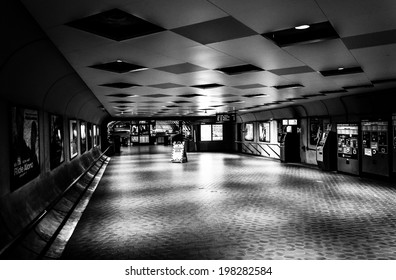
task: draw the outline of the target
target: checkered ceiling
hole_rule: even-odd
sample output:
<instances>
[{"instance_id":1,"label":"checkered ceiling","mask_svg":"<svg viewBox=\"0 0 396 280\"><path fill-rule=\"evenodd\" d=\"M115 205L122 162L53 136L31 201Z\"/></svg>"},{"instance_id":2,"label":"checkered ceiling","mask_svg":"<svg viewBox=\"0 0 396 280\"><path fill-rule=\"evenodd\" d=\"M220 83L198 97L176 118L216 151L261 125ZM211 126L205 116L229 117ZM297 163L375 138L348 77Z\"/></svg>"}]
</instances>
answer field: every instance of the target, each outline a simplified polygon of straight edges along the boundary
<instances>
[{"instance_id":1,"label":"checkered ceiling","mask_svg":"<svg viewBox=\"0 0 396 280\"><path fill-rule=\"evenodd\" d=\"M257 111L333 97L385 89L396 87L396 1L392 0L282 0L169 0L165 1L151 0L78 0L61 1L41 0L21 0L28 10L111 115L115 117L198 116L230 111ZM304 30L303 23L311 27Z\"/></svg>"}]
</instances>

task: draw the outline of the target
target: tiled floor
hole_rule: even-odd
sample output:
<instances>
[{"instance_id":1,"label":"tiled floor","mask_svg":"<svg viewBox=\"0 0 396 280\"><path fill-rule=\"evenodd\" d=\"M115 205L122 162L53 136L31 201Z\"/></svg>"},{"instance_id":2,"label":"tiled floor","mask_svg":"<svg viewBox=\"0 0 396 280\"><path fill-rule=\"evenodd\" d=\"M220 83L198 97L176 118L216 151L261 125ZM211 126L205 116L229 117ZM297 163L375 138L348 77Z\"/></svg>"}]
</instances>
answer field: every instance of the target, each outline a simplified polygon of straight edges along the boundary
<instances>
[{"instance_id":1,"label":"tiled floor","mask_svg":"<svg viewBox=\"0 0 396 280\"><path fill-rule=\"evenodd\" d=\"M299 166L282 164L276 161L241 155L213 153L189 153L189 163L170 163L170 147L125 147L120 156L114 156L64 252L63 259L396 259L396 188L393 184L333 173L322 172L318 170Z\"/></svg>"}]
</instances>

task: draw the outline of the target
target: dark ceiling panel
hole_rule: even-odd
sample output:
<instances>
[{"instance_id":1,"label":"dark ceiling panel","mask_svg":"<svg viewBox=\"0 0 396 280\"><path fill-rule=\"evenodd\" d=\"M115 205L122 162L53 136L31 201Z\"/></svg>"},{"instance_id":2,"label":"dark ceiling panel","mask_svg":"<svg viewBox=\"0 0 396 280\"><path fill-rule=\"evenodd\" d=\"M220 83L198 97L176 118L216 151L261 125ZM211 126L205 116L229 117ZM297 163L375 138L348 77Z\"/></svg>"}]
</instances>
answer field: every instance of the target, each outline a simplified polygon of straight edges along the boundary
<instances>
[{"instance_id":1,"label":"dark ceiling panel","mask_svg":"<svg viewBox=\"0 0 396 280\"><path fill-rule=\"evenodd\" d=\"M206 95L196 94L181 94L183 95L178 95L178 97L183 97L188 98L197 97L204 96Z\"/></svg>"},{"instance_id":2,"label":"dark ceiling panel","mask_svg":"<svg viewBox=\"0 0 396 280\"><path fill-rule=\"evenodd\" d=\"M182 87L186 87L183 85L171 83L161 83L163 84L159 84L149 85L149 87L159 88L162 89L177 88Z\"/></svg>"},{"instance_id":3,"label":"dark ceiling panel","mask_svg":"<svg viewBox=\"0 0 396 280\"><path fill-rule=\"evenodd\" d=\"M108 11L107 11L70 22L66 24L66 25L88 32L114 40L119 41L138 37L159 32L166 30L165 29L118 9L113 9Z\"/></svg>"},{"instance_id":4,"label":"dark ceiling panel","mask_svg":"<svg viewBox=\"0 0 396 280\"><path fill-rule=\"evenodd\" d=\"M329 94L340 93L344 93L348 91L345 89L338 89L336 90L324 90L319 92L322 94Z\"/></svg>"},{"instance_id":5,"label":"dark ceiling panel","mask_svg":"<svg viewBox=\"0 0 396 280\"><path fill-rule=\"evenodd\" d=\"M309 28L299 30L295 28L291 28L267 33L261 35L270 40L271 40L281 47L299 44L305 44L309 43L318 42L331 39L339 38L339 36L332 26L329 22L323 22L319 23L311 24Z\"/></svg>"},{"instance_id":6,"label":"dark ceiling panel","mask_svg":"<svg viewBox=\"0 0 396 280\"><path fill-rule=\"evenodd\" d=\"M139 71L146 70L147 68L142 66L129 63L122 61L118 60L116 61L102 64L98 64L90 66L89 67L102 70L118 73L123 73Z\"/></svg>"},{"instance_id":7,"label":"dark ceiling panel","mask_svg":"<svg viewBox=\"0 0 396 280\"><path fill-rule=\"evenodd\" d=\"M155 69L159 70L172 73L175 74L180 74L194 72L206 70L208 69L189 63L181 63L183 64L179 64L162 67L157 68Z\"/></svg>"},{"instance_id":8,"label":"dark ceiling panel","mask_svg":"<svg viewBox=\"0 0 396 280\"><path fill-rule=\"evenodd\" d=\"M203 89L207 89L221 87L225 86L220 84L214 83L209 84L196 85L190 86L193 87Z\"/></svg>"},{"instance_id":9,"label":"dark ceiling panel","mask_svg":"<svg viewBox=\"0 0 396 280\"><path fill-rule=\"evenodd\" d=\"M225 17L222 18L186 26L174 29L172 31L183 36L202 44L208 44L239 38L255 35L258 34L252 30L238 21L232 17Z\"/></svg>"},{"instance_id":10,"label":"dark ceiling panel","mask_svg":"<svg viewBox=\"0 0 396 280\"><path fill-rule=\"evenodd\" d=\"M375 86L372 84L365 84L363 85L358 85L348 86L342 87L346 90L356 89L365 88L371 88Z\"/></svg>"},{"instance_id":11,"label":"dark ceiling panel","mask_svg":"<svg viewBox=\"0 0 396 280\"><path fill-rule=\"evenodd\" d=\"M134 96L135 95L120 93L116 94L109 94L106 96L112 97L125 98Z\"/></svg>"},{"instance_id":12,"label":"dark ceiling panel","mask_svg":"<svg viewBox=\"0 0 396 280\"><path fill-rule=\"evenodd\" d=\"M379 32L359 35L342 38L342 40L349 50L350 49L354 49L371 47L375 46L391 44L395 44L396 42L396 30L389 30L387 31Z\"/></svg>"},{"instance_id":13,"label":"dark ceiling panel","mask_svg":"<svg viewBox=\"0 0 396 280\"><path fill-rule=\"evenodd\" d=\"M264 71L263 69L250 64L244 64L246 65L242 65L227 67L215 69L217 71L219 71L228 75L236 75L240 74L253 72Z\"/></svg>"},{"instance_id":14,"label":"dark ceiling panel","mask_svg":"<svg viewBox=\"0 0 396 280\"><path fill-rule=\"evenodd\" d=\"M278 90L284 89L295 88L299 88L304 87L303 85L299 84L289 84L285 85L281 85L275 86L272 87Z\"/></svg>"},{"instance_id":15,"label":"dark ceiling panel","mask_svg":"<svg viewBox=\"0 0 396 280\"><path fill-rule=\"evenodd\" d=\"M320 73L324 76L333 76L344 75L349 74L362 73L363 71L361 67L353 67L349 68L342 68L330 70L320 71Z\"/></svg>"},{"instance_id":16,"label":"dark ceiling panel","mask_svg":"<svg viewBox=\"0 0 396 280\"><path fill-rule=\"evenodd\" d=\"M140 85L128 83L122 82L118 82L114 83L110 83L102 84L100 86L115 88L121 89L133 87L137 87L140 86Z\"/></svg>"},{"instance_id":17,"label":"dark ceiling panel","mask_svg":"<svg viewBox=\"0 0 396 280\"><path fill-rule=\"evenodd\" d=\"M153 94L151 95L146 95L146 97L157 98L168 97L171 95L159 94Z\"/></svg>"},{"instance_id":18,"label":"dark ceiling panel","mask_svg":"<svg viewBox=\"0 0 396 280\"><path fill-rule=\"evenodd\" d=\"M279 69L267 70L272 73L280 76L285 75L299 74L304 73L314 72L316 71L307 66L303 66L299 67L295 67Z\"/></svg>"},{"instance_id":19,"label":"dark ceiling panel","mask_svg":"<svg viewBox=\"0 0 396 280\"><path fill-rule=\"evenodd\" d=\"M265 85L259 84L249 84L245 85L233 86L234 88L241 89L248 89L257 88L266 87Z\"/></svg>"},{"instance_id":20,"label":"dark ceiling panel","mask_svg":"<svg viewBox=\"0 0 396 280\"><path fill-rule=\"evenodd\" d=\"M256 94L252 94L244 95L244 97L250 98L259 97L263 97L268 95L266 94L258 93Z\"/></svg>"}]
</instances>

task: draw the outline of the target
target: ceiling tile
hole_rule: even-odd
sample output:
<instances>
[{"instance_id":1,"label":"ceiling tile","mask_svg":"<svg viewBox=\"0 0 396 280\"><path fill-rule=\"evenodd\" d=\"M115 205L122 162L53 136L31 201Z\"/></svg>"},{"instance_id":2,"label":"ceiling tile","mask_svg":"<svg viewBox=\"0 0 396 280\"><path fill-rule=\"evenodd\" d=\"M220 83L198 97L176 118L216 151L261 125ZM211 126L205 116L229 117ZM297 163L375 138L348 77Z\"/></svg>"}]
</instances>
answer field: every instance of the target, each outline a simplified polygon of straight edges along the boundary
<instances>
[{"instance_id":1,"label":"ceiling tile","mask_svg":"<svg viewBox=\"0 0 396 280\"><path fill-rule=\"evenodd\" d=\"M341 37L345 37L394 29L396 29L395 11L396 9L396 1L392 0L383 0L379 1L365 0L316 0L316 2L333 25Z\"/></svg>"},{"instance_id":2,"label":"ceiling tile","mask_svg":"<svg viewBox=\"0 0 396 280\"><path fill-rule=\"evenodd\" d=\"M209 2L205 0L172 0L172 2L167 1L149 0L137 0L128 2L132 3L123 9L143 18L147 18L163 27L168 29L175 28L182 26L194 24L228 16L225 12Z\"/></svg>"},{"instance_id":3,"label":"ceiling tile","mask_svg":"<svg viewBox=\"0 0 396 280\"><path fill-rule=\"evenodd\" d=\"M396 29L392 30L366 34L348 37L346 37L342 39L348 49L353 49L364 48L382 45L395 44L396 42Z\"/></svg>"},{"instance_id":4,"label":"ceiling tile","mask_svg":"<svg viewBox=\"0 0 396 280\"><path fill-rule=\"evenodd\" d=\"M275 0L249 0L248 2L237 0L212 0L210 1L237 19L257 32L261 33L288 28L303 24L319 22L327 20L326 17L318 6L314 0L281 0L283 1Z\"/></svg>"},{"instance_id":5,"label":"ceiling tile","mask_svg":"<svg viewBox=\"0 0 396 280\"><path fill-rule=\"evenodd\" d=\"M275 44L259 35L222 42L207 45L210 47L246 62L255 65L264 69L277 69L290 67L305 66L302 62L292 56L277 46Z\"/></svg>"},{"instance_id":6,"label":"ceiling tile","mask_svg":"<svg viewBox=\"0 0 396 280\"><path fill-rule=\"evenodd\" d=\"M320 71L328 69L332 69L340 67L351 67L356 66L357 63L356 60L349 50L346 48L341 39L336 39L314 44L299 45L286 47L283 49L316 71Z\"/></svg>"},{"instance_id":7,"label":"ceiling tile","mask_svg":"<svg viewBox=\"0 0 396 280\"><path fill-rule=\"evenodd\" d=\"M257 34L257 33L247 27L231 17L225 17L223 18L217 19L196 24L186 26L174 29L172 31L197 42L204 44L208 44L223 41L249 36Z\"/></svg>"}]
</instances>

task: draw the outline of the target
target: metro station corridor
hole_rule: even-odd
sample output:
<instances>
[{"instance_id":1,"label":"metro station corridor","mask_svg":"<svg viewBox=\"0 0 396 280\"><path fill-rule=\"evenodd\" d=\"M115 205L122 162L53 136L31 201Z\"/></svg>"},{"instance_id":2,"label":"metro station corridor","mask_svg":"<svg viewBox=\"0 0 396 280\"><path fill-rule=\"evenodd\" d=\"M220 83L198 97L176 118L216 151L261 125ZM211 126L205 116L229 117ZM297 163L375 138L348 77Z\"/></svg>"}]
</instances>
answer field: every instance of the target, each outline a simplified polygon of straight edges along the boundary
<instances>
[{"instance_id":1,"label":"metro station corridor","mask_svg":"<svg viewBox=\"0 0 396 280\"><path fill-rule=\"evenodd\" d=\"M171 148L164 146L139 146L135 147L123 147L120 154L113 156L90 202L63 253L62 259L279 259L396 259L396 214L394 210L396 191L392 184L359 177L328 172L295 164L286 164L273 160L241 154L213 153L188 153L188 163L170 163Z\"/></svg>"}]
</instances>

